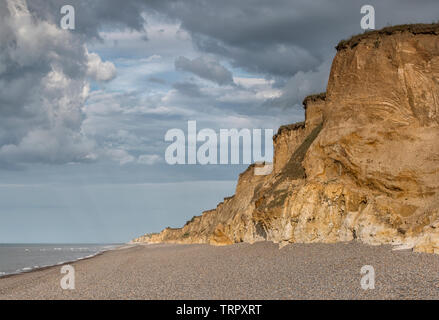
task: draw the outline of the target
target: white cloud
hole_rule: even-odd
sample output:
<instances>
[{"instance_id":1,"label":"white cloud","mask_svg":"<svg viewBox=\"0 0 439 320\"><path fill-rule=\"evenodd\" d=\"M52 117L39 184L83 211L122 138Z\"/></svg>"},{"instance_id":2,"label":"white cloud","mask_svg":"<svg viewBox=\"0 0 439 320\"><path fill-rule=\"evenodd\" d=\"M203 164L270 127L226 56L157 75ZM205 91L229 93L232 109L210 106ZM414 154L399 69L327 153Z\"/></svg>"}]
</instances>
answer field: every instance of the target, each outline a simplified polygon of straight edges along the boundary
<instances>
[{"instance_id":1,"label":"white cloud","mask_svg":"<svg viewBox=\"0 0 439 320\"><path fill-rule=\"evenodd\" d=\"M154 54L145 59L146 62L150 62L154 60L158 60L162 58L160 55Z\"/></svg>"},{"instance_id":2,"label":"white cloud","mask_svg":"<svg viewBox=\"0 0 439 320\"><path fill-rule=\"evenodd\" d=\"M88 60L87 65L88 69L87 70L87 75L93 79L99 81L109 81L115 78L116 74L116 68L113 63L107 61L103 62L100 57L100 56L94 53L90 53L89 54L87 50L87 56Z\"/></svg>"},{"instance_id":3,"label":"white cloud","mask_svg":"<svg viewBox=\"0 0 439 320\"><path fill-rule=\"evenodd\" d=\"M162 158L158 155L156 154L148 155L144 154L146 155L140 155L138 158L138 163L148 165L152 165L160 162Z\"/></svg>"},{"instance_id":4,"label":"white cloud","mask_svg":"<svg viewBox=\"0 0 439 320\"><path fill-rule=\"evenodd\" d=\"M135 161L135 157L131 155L126 151L122 149L108 149L104 151L105 156L106 156L112 160L117 162L121 165L134 162Z\"/></svg>"},{"instance_id":5,"label":"white cloud","mask_svg":"<svg viewBox=\"0 0 439 320\"><path fill-rule=\"evenodd\" d=\"M268 87L273 85L274 84L274 80L268 80L264 78L256 78L246 77L248 78L242 77L234 77L234 82L237 84L242 86L246 88L263 87Z\"/></svg>"}]
</instances>

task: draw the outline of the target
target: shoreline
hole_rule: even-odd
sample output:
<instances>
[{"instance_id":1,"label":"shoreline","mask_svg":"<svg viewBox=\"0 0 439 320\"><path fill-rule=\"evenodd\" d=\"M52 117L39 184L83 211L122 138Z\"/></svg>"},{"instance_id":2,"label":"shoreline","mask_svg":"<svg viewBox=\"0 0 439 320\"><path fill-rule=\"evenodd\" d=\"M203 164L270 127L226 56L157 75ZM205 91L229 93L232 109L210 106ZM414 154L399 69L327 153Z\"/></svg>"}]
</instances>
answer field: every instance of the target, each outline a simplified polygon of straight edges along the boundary
<instances>
[{"instance_id":1,"label":"shoreline","mask_svg":"<svg viewBox=\"0 0 439 320\"><path fill-rule=\"evenodd\" d=\"M76 262L82 261L94 258L98 256L102 255L107 252L115 250L121 250L126 248L130 248L130 244L119 244L121 245L116 245L116 247L100 251L94 254L82 257L77 258L72 260L64 261L49 265L34 267L25 267L30 270L23 270L4 274L0 274L0 280L16 276L21 276L19 275L27 274L57 267L60 267L64 265L74 264Z\"/></svg>"}]
</instances>

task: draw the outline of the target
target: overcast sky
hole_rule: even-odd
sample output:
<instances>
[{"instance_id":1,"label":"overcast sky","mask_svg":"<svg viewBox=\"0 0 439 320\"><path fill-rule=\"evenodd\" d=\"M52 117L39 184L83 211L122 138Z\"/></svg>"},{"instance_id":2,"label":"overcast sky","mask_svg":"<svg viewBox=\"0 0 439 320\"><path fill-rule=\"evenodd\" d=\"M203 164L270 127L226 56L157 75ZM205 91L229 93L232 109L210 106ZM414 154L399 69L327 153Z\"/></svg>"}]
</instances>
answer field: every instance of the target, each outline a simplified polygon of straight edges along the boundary
<instances>
[{"instance_id":1,"label":"overcast sky","mask_svg":"<svg viewBox=\"0 0 439 320\"><path fill-rule=\"evenodd\" d=\"M116 0L0 0L0 242L124 242L146 232L158 231L167 226L179 226L203 210L212 208L226 196L233 194L238 175L247 165L168 165L164 160L165 150L169 143L164 141L165 132L173 128L187 129L187 120L196 120L198 128L226 129L231 128L270 128L276 130L280 125L304 120L301 100L308 94L324 91L337 42L360 32L361 6L369 3L376 8L376 28L395 24L438 21L439 2L435 0L388 0L364 1L342 0L291 0L287 1L235 0L216 1ZM67 3L75 8L75 30L60 29L60 8Z\"/></svg>"}]
</instances>

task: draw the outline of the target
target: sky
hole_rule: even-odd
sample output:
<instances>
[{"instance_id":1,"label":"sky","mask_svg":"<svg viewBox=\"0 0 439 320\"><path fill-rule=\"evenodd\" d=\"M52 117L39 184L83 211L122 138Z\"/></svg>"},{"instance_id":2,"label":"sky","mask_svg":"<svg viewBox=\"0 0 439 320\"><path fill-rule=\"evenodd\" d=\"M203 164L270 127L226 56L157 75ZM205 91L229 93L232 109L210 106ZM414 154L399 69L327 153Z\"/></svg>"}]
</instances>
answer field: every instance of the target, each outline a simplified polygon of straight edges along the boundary
<instances>
[{"instance_id":1,"label":"sky","mask_svg":"<svg viewBox=\"0 0 439 320\"><path fill-rule=\"evenodd\" d=\"M198 129L209 128L217 132L221 129L277 129L280 125L303 121L305 113L300 103L306 95L325 91L336 43L360 32L361 8L366 3L375 7L376 28L405 23L430 23L438 20L439 4L438 0L378 0L370 1L344 0L265 0L216 1L198 0L93 0L0 0L0 243L21 242L94 242L103 243L124 242L148 232L156 232L168 226L176 227L205 210L213 208L225 197L233 194L239 173L246 169L247 164L209 165L169 165L164 158L169 143L164 138L169 129L177 128L187 132L187 122L196 120ZM60 28L60 8L70 4L75 10L75 30L67 30Z\"/></svg>"}]
</instances>

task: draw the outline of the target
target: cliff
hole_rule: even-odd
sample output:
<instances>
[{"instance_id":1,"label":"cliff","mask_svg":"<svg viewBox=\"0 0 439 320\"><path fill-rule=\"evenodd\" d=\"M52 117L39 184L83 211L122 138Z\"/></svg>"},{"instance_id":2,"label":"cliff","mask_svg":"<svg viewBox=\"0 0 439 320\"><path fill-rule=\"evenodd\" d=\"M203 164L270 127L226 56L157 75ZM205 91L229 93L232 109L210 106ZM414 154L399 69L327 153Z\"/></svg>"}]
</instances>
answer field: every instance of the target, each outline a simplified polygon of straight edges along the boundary
<instances>
[{"instance_id":1,"label":"cliff","mask_svg":"<svg viewBox=\"0 0 439 320\"><path fill-rule=\"evenodd\" d=\"M439 253L439 25L413 25L393 27L360 35L339 44L332 66L326 93L310 96L304 100L305 122L281 127L273 139L275 148L273 173L265 176L254 175L254 164L240 175L234 196L226 199L214 209L194 218L181 228L164 230L160 233L144 236L133 241L144 242L208 243L217 245L268 240L283 244L298 242L333 242L357 239L369 244L396 244L419 251Z\"/></svg>"}]
</instances>

